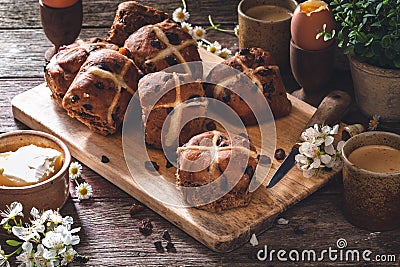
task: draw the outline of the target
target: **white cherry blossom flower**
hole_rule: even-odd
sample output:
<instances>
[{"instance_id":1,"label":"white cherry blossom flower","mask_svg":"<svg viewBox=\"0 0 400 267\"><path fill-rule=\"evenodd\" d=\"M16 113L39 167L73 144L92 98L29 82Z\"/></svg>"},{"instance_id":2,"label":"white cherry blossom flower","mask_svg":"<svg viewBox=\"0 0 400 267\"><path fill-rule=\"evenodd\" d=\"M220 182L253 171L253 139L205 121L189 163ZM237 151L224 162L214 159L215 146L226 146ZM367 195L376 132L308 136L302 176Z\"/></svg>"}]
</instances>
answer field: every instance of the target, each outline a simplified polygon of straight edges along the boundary
<instances>
[{"instance_id":1,"label":"white cherry blossom flower","mask_svg":"<svg viewBox=\"0 0 400 267\"><path fill-rule=\"evenodd\" d=\"M179 22L181 23L187 21L189 19L190 15L186 10L186 9L180 7L176 9L175 10L173 13L173 19L175 22Z\"/></svg>"},{"instance_id":2,"label":"white cherry blossom flower","mask_svg":"<svg viewBox=\"0 0 400 267\"><path fill-rule=\"evenodd\" d=\"M40 237L39 233L37 232L35 228L31 226L27 227L17 226L13 226L12 229L12 233L20 239L27 242L35 239Z\"/></svg>"},{"instance_id":3,"label":"white cherry blossom flower","mask_svg":"<svg viewBox=\"0 0 400 267\"><path fill-rule=\"evenodd\" d=\"M62 258L61 264L62 266L67 265L67 264L72 262L74 260L75 256L78 253L72 248L70 248L63 253L61 255L63 259Z\"/></svg>"},{"instance_id":4,"label":"white cherry blossom flower","mask_svg":"<svg viewBox=\"0 0 400 267\"><path fill-rule=\"evenodd\" d=\"M0 221L0 225L2 225L13 219L18 216L23 216L22 209L23 211L23 207L21 203L17 202L13 202L10 206L7 206L7 210L0 213L0 216L4 218Z\"/></svg>"},{"instance_id":5,"label":"white cherry blossom flower","mask_svg":"<svg viewBox=\"0 0 400 267\"><path fill-rule=\"evenodd\" d=\"M2 249L0 244L0 267L10 267L10 263L9 265L8 259L5 255L5 253Z\"/></svg>"},{"instance_id":6,"label":"white cherry blossom flower","mask_svg":"<svg viewBox=\"0 0 400 267\"><path fill-rule=\"evenodd\" d=\"M24 242L22 245L22 247L23 253L22 253L16 257L17 261L19 261L22 263L18 266L25 267L34 267L35 265L35 260L34 256L33 247L32 243L28 242Z\"/></svg>"}]
</instances>

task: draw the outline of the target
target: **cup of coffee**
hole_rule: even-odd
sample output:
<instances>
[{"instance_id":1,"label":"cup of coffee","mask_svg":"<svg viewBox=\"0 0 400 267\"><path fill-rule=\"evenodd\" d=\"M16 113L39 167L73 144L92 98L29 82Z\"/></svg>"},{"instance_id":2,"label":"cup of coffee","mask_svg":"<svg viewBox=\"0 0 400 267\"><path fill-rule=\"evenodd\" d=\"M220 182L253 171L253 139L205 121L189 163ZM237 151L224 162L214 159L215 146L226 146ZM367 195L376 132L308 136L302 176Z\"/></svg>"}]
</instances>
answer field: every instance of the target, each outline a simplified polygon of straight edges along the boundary
<instances>
[{"instance_id":1,"label":"cup of coffee","mask_svg":"<svg viewBox=\"0 0 400 267\"><path fill-rule=\"evenodd\" d=\"M386 132L371 131L358 134L348 139L342 149L343 159L343 180L344 198L343 203L344 213L347 219L355 225L361 228L373 231L381 231L393 229L400 226L400 135Z\"/></svg>"},{"instance_id":2,"label":"cup of coffee","mask_svg":"<svg viewBox=\"0 0 400 267\"><path fill-rule=\"evenodd\" d=\"M297 5L296 0L242 0L238 6L239 36L239 48L252 47L260 47L266 51L270 52L283 72L290 70L289 60L290 30L290 26L292 15Z\"/></svg>"}]
</instances>

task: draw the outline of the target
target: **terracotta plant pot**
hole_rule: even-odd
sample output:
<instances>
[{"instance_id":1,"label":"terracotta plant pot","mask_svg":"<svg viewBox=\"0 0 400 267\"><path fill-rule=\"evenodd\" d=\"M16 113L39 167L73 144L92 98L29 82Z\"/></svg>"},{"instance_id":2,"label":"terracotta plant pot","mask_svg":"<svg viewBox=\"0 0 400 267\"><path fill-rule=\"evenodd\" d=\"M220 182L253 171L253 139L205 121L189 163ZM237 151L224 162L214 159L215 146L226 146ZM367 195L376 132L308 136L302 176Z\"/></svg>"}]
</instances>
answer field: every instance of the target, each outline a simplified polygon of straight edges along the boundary
<instances>
[{"instance_id":1,"label":"terracotta plant pot","mask_svg":"<svg viewBox=\"0 0 400 267\"><path fill-rule=\"evenodd\" d=\"M382 122L400 125L400 70L379 68L365 63L359 62L352 54L349 57L351 71L356 99L357 104L364 115L370 118L374 115L380 115Z\"/></svg>"}]
</instances>

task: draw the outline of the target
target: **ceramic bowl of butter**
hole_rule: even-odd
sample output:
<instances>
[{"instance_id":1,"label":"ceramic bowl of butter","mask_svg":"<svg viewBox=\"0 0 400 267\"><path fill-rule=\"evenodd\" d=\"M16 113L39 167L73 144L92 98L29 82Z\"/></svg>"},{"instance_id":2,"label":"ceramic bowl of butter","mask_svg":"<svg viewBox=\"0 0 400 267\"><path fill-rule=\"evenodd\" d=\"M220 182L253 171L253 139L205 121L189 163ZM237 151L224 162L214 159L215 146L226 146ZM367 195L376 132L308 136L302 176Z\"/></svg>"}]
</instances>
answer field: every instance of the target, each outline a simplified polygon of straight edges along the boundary
<instances>
[{"instance_id":1,"label":"ceramic bowl of butter","mask_svg":"<svg viewBox=\"0 0 400 267\"><path fill-rule=\"evenodd\" d=\"M69 194L69 181L68 170L71 160L71 155L66 145L59 139L49 134L42 132L30 130L23 130L0 134L0 210L4 210L6 206L16 201L22 203L24 208L24 213L28 214L33 206L40 210L55 209L61 208L65 203Z\"/></svg>"}]
</instances>

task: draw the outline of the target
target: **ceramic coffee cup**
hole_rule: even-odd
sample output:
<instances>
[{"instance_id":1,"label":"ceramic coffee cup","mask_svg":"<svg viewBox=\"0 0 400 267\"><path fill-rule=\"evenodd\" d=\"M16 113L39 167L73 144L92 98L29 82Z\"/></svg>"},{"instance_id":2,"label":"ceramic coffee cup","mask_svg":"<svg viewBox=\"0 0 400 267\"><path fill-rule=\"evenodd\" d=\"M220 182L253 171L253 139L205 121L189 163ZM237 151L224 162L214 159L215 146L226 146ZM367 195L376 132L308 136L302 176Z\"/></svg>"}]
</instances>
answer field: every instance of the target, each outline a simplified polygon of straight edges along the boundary
<instances>
[{"instance_id":1,"label":"ceramic coffee cup","mask_svg":"<svg viewBox=\"0 0 400 267\"><path fill-rule=\"evenodd\" d=\"M343 203L344 213L348 220L355 225L361 228L373 231L381 231L393 229L400 226L400 171L375 172L364 169L356 165L348 159L350 154L358 148L370 145L384 145L400 150L400 136L393 133L372 131L358 134L348 139L342 149L343 157L343 177L344 199Z\"/></svg>"},{"instance_id":2,"label":"ceramic coffee cup","mask_svg":"<svg viewBox=\"0 0 400 267\"><path fill-rule=\"evenodd\" d=\"M290 70L289 63L289 48L291 35L290 34L291 15L297 6L297 2L293 0L242 0L238 6L239 36L239 48L252 47L260 47L266 51L270 52L283 72ZM253 13L249 12L250 8L254 11L254 7L260 7L262 6L270 6L284 8L291 14L286 16L264 17L264 19L256 18ZM262 16L263 11L260 11Z\"/></svg>"}]
</instances>

